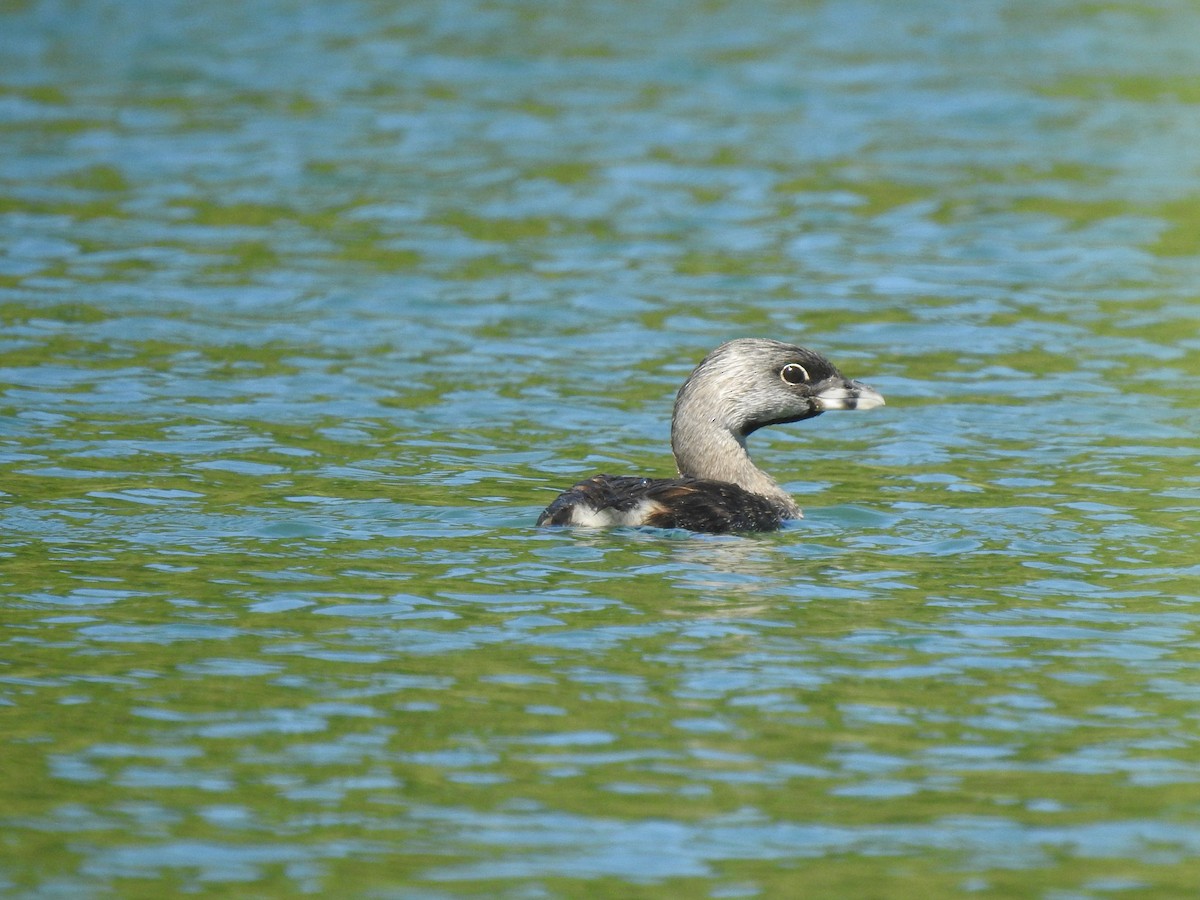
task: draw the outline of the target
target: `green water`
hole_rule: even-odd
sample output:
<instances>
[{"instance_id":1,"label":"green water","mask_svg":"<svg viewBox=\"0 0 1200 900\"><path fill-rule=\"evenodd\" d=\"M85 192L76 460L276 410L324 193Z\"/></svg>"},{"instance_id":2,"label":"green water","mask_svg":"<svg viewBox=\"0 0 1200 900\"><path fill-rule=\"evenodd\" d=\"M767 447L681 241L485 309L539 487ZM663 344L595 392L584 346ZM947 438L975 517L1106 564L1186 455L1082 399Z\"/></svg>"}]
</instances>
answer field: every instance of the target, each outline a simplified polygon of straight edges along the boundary
<instances>
[{"instance_id":1,"label":"green water","mask_svg":"<svg viewBox=\"0 0 1200 900\"><path fill-rule=\"evenodd\" d=\"M393 897L1191 897L1200 889L1200 650L1197 409L1200 404L1200 14L1192 3L565 3L32 3L0 4L0 894L17 897L322 896ZM810 344L887 395L887 407L756 432L755 458L799 497L807 516L775 535L712 537L650 531L574 532L531 527L554 492L593 472L669 474L668 421L676 387L708 348L742 334Z\"/></svg>"}]
</instances>

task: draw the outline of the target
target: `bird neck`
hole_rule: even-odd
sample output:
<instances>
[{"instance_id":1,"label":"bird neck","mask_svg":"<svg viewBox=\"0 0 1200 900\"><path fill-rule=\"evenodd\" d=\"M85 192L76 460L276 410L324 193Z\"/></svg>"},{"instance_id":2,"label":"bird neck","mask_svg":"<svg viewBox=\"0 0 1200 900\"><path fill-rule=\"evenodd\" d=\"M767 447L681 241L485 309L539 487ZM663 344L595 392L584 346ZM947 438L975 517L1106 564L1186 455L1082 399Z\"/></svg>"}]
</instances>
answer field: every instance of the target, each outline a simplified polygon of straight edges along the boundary
<instances>
[{"instance_id":1,"label":"bird neck","mask_svg":"<svg viewBox=\"0 0 1200 900\"><path fill-rule=\"evenodd\" d=\"M797 517L801 513L793 498L769 475L754 464L746 449L742 427L721 422L719 417L690 415L686 406L676 411L672 426L672 449L680 475L734 483L748 491L765 497L777 504L790 516Z\"/></svg>"}]
</instances>

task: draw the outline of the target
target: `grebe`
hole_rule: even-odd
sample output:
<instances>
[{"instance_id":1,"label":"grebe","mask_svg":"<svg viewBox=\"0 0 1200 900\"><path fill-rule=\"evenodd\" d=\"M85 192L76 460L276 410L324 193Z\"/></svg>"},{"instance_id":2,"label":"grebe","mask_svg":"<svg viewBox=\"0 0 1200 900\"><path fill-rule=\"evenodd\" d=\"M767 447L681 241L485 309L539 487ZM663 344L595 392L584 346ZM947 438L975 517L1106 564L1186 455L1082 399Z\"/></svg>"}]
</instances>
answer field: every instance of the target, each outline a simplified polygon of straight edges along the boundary
<instances>
[{"instance_id":1,"label":"grebe","mask_svg":"<svg viewBox=\"0 0 1200 900\"><path fill-rule=\"evenodd\" d=\"M803 514L791 496L752 462L745 445L745 438L760 427L809 419L829 410L871 409L885 404L881 394L865 384L845 378L827 358L811 350L768 339L736 339L718 346L699 363L678 392L673 409L671 443L679 478L596 475L560 494L538 518L537 525L593 526L642 525L714 533L772 530Z\"/></svg>"}]
</instances>

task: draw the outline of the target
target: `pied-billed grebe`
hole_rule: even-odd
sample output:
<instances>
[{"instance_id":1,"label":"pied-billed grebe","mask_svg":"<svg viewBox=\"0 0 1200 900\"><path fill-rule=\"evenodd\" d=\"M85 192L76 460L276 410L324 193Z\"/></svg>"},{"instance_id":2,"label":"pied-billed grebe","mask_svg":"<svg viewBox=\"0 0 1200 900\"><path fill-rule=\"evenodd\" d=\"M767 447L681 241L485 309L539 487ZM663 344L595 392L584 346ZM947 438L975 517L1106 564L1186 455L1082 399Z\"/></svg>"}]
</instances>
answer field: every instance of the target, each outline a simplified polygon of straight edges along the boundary
<instances>
[{"instance_id":1,"label":"pied-billed grebe","mask_svg":"<svg viewBox=\"0 0 1200 900\"><path fill-rule=\"evenodd\" d=\"M768 339L738 339L720 345L703 359L679 390L673 410L671 443L679 474L678 478L597 475L579 483L556 498L539 517L537 525L593 526L642 525L715 533L771 530L802 513L791 496L751 461L744 439L760 427L812 418L828 410L871 409L885 404L882 395L867 385L845 378L827 358L811 350Z\"/></svg>"}]
</instances>

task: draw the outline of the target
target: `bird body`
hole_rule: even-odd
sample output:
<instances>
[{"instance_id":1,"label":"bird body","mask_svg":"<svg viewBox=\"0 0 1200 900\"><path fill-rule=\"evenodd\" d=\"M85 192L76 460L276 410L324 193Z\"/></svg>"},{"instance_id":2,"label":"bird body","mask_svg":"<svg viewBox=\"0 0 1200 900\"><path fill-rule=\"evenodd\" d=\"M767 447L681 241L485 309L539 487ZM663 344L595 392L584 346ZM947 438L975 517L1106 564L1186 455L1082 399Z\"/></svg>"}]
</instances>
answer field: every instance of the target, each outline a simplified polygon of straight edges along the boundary
<instances>
[{"instance_id":1,"label":"bird body","mask_svg":"<svg viewBox=\"0 0 1200 900\"><path fill-rule=\"evenodd\" d=\"M536 524L599 527L641 525L717 533L771 530L802 514L794 499L752 461L745 447L746 437L760 427L803 420L833 409L868 409L885 404L882 396L868 385L846 379L829 360L814 351L770 339L739 339L720 345L700 362L678 392L673 411L671 444L679 474L677 478L598 475L578 483L555 499L540 516Z\"/></svg>"},{"instance_id":2,"label":"bird body","mask_svg":"<svg viewBox=\"0 0 1200 900\"><path fill-rule=\"evenodd\" d=\"M729 482L690 478L644 478L636 476L595 475L559 495L538 520L538 525L569 525L591 527L609 527L621 525L643 525L715 533L771 530L779 527L784 519L800 517L800 511Z\"/></svg>"}]
</instances>

